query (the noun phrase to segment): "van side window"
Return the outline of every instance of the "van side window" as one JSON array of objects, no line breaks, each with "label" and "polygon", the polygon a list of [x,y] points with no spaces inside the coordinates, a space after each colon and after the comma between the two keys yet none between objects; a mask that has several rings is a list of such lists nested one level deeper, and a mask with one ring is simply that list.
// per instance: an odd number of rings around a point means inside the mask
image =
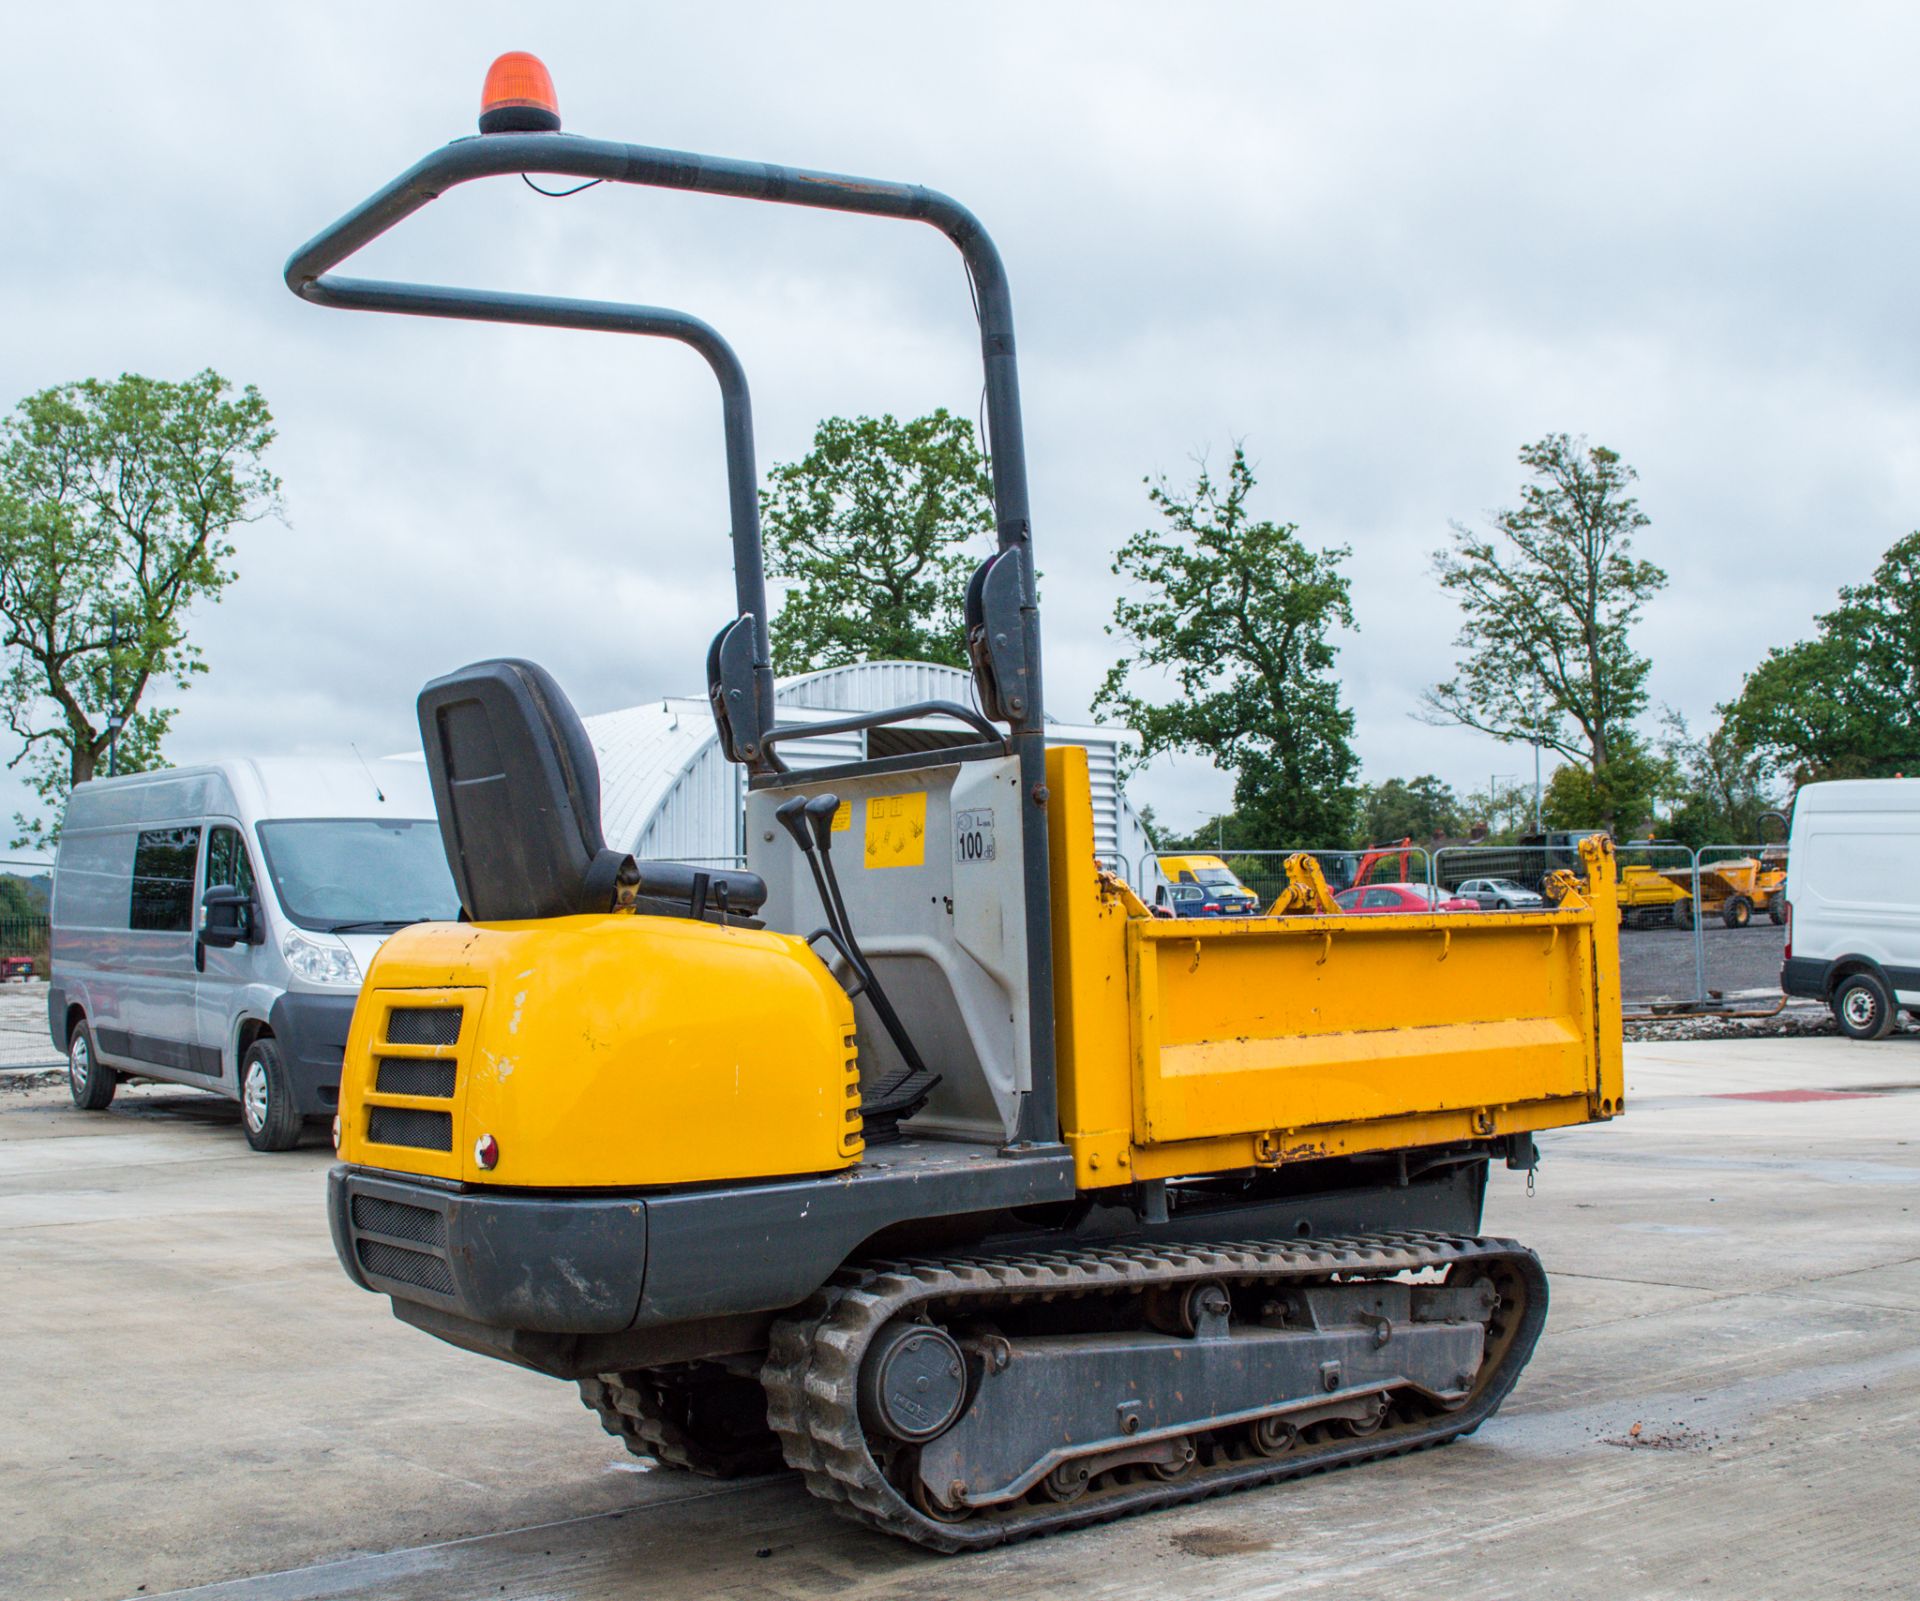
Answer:
[{"label": "van side window", "polygon": [[196,826],[143,831],[138,835],[134,855],[129,927],[135,930],[185,932],[191,930],[194,883],[201,829]]},{"label": "van side window", "polygon": [[238,831],[228,826],[215,826],[211,831],[208,842],[205,887],[230,886],[249,896],[254,895],[254,877],[246,847]]}]

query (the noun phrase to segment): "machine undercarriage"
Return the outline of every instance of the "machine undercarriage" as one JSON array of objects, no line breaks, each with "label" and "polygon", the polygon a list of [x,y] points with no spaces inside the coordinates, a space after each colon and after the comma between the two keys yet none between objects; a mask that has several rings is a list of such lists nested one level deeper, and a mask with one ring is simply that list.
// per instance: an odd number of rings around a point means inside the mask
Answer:
[{"label": "machine undercarriage", "polygon": [[877,1263],[850,1269],[793,1316],[779,1320],[758,1373],[747,1358],[584,1379],[582,1396],[629,1448],[668,1464],[719,1477],[768,1471],[784,1459],[820,1497],[861,1522],[943,1552],[977,1548],[1446,1442],[1478,1428],[1511,1389],[1545,1322],[1548,1287],[1536,1256],[1510,1241],[1409,1233],[1335,1239],[1115,1246]]}]

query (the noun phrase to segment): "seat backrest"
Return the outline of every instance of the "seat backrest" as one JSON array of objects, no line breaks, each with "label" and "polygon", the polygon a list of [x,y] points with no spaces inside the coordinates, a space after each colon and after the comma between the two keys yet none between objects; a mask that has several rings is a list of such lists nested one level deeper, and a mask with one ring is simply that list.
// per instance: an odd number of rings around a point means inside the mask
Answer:
[{"label": "seat backrest", "polygon": [[623,883],[632,884],[632,857],[607,847],[602,830],[598,764],[581,720],[551,675],[531,661],[503,659],[474,664],[428,683],[418,698],[418,714],[428,771],[450,868],[468,918],[477,922],[515,921],[613,910]]}]

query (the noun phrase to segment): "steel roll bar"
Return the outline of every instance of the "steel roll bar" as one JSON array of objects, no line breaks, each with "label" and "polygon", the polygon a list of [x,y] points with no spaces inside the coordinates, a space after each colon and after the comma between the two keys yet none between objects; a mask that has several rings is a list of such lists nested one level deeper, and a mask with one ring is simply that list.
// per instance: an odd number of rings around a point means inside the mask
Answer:
[{"label": "steel roll bar", "polygon": [[[427,156],[297,250],[284,269],[289,289],[309,302],[330,307],[641,333],[685,339],[713,363],[729,408],[728,463],[739,610],[756,618],[766,682],[763,726],[772,726],[770,651],[749,412],[734,423],[732,398],[715,349],[731,353],[713,330],[681,314],[540,295],[490,293],[329,275],[339,264],[456,185],[488,177],[537,173],[686,191],[922,222],[941,230],[963,254],[978,304],[999,548],[1027,550],[1032,533],[1010,293],[1000,254],[978,219],[955,199],[923,187],[550,133],[480,135],[457,140]],[[1030,554],[1021,561],[1026,674],[1016,732],[1038,732],[1043,726],[1034,571]],[[618,326],[610,319],[622,310],[641,318],[681,319],[679,326]]]},{"label": "steel roll bar", "polygon": [[[1023,1098],[1015,1149],[1058,1142],[1052,1019],[1052,964],[1039,621],[1010,287],[998,250],[977,217],[951,197],[925,187],[545,132],[485,134],[458,139],[426,156],[295,251],[284,268],[287,286],[305,301],[333,308],[640,334],[676,339],[697,349],[713,368],[723,393],[737,612],[753,621],[752,674],[759,732],[777,726],[749,398],[741,364],[718,333],[695,317],[655,307],[334,276],[336,266],[458,184],[491,177],[539,174],[699,193],[925,223],[941,231],[960,251],[972,284],[981,341],[997,539],[1001,553],[1017,552],[1018,640],[996,636],[995,659],[1013,664],[1012,693],[1002,697],[1021,768],[1024,918],[1028,952],[1030,1090]],[[778,771],[777,759],[755,739],[737,753],[761,774]]]},{"label": "steel roll bar", "polygon": [[[756,620],[756,695],[762,728],[771,725],[774,706],[749,386],[744,369],[728,342],[705,321],[670,308],[343,278],[312,280],[302,297],[324,306],[441,318],[563,328],[665,338],[683,343],[702,355],[715,375],[721,392],[738,613]],[[758,748],[738,753],[758,767],[766,761],[765,753]]]}]

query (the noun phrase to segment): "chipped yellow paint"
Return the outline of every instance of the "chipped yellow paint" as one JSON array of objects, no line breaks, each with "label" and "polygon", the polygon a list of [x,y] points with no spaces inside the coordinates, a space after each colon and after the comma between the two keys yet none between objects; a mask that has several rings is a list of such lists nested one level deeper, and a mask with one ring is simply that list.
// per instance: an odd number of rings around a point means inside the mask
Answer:
[{"label": "chipped yellow paint", "polygon": [[[349,1037],[341,1084],[341,1158],[348,1162],[492,1186],[627,1187],[832,1171],[850,1166],[862,1152],[852,1003],[803,941],[783,934],[693,921],[617,914],[500,925],[416,925],[389,938],[369,969]],[[447,1114],[452,1128],[448,1152],[371,1142],[371,1112],[383,1106]],[[459,1005],[464,1012],[459,1040],[452,1048],[388,1044],[387,1019],[396,1006]],[[378,1090],[379,1058],[452,1058],[457,1074],[452,1097],[398,1096]],[[478,1169],[473,1147],[487,1133],[501,1150],[495,1170]]]},{"label": "chipped yellow paint", "polygon": [[869,797],[866,803],[864,861],[865,867],[877,869],[924,865],[927,795],[923,789],[900,794]]},{"label": "chipped yellow paint", "polygon": [[[1607,1118],[1623,1108],[1616,909],[1607,843],[1591,841],[1584,890],[1550,913],[1381,917],[1302,915],[1210,921],[1154,919],[1126,887],[1097,871],[1090,791],[1084,751],[1064,746],[1047,753],[1056,988],[1055,1024],[1062,1135],[1085,1188],[1495,1137]],[[1300,895],[1286,909],[1298,912],[1320,897]]]}]

